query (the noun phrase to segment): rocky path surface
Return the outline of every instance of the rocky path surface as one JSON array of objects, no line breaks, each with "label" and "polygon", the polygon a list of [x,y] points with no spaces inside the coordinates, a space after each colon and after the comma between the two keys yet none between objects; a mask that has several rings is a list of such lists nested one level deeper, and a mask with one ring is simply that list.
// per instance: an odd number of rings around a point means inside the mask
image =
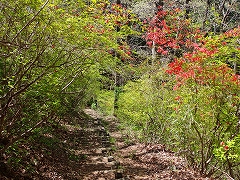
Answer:
[{"label": "rocky path surface", "polygon": [[[118,178],[118,172],[119,164],[112,155],[113,153],[113,143],[111,139],[110,135],[106,127],[107,122],[103,120],[105,119],[95,111],[91,109],[85,109],[84,112],[93,118],[93,123],[89,123],[92,124],[93,129],[92,133],[96,132],[95,133],[95,136],[91,135],[91,137],[95,138],[96,142],[98,142],[84,150],[80,153],[84,153],[86,155],[86,159],[85,163],[81,166],[82,178],[84,180],[91,180],[95,179],[98,180],[113,179]],[[88,139],[88,143],[92,143],[92,139]]]},{"label": "rocky path surface", "polygon": [[97,148],[94,148],[95,153],[89,154],[86,163],[82,167],[84,170],[85,174],[83,177],[84,180],[96,179],[101,180],[111,180],[115,179],[130,180],[201,180],[208,180],[211,178],[205,178],[200,176],[199,174],[188,167],[186,162],[182,157],[175,156],[173,152],[167,150],[163,145],[157,144],[147,144],[149,145],[138,143],[126,144],[125,138],[122,134],[118,129],[118,123],[116,118],[111,116],[103,117],[93,110],[89,109],[85,109],[85,113],[92,117],[94,120],[94,124],[98,124],[103,131],[100,131],[103,135],[102,139],[110,142],[108,143],[102,141],[102,145]]}]

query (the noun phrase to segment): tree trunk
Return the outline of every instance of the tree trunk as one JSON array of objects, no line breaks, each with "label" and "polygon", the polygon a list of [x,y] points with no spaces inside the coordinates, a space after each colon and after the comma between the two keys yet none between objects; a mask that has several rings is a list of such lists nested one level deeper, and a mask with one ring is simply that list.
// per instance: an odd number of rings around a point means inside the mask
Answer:
[{"label": "tree trunk", "polygon": [[163,7],[164,5],[164,1],[162,0],[157,1],[155,2],[157,9],[159,7]]},{"label": "tree trunk", "polygon": [[209,0],[207,0],[207,6],[205,11],[205,15],[203,20],[202,27],[203,31],[205,29],[205,25],[206,25],[207,18],[211,4],[211,1]]},{"label": "tree trunk", "polygon": [[188,19],[189,19],[190,9],[190,5],[189,4],[191,0],[186,0],[186,9],[185,18]]},{"label": "tree trunk", "polygon": [[153,41],[152,47],[151,51],[152,49],[152,64],[153,66],[156,60],[156,50],[155,41]]}]

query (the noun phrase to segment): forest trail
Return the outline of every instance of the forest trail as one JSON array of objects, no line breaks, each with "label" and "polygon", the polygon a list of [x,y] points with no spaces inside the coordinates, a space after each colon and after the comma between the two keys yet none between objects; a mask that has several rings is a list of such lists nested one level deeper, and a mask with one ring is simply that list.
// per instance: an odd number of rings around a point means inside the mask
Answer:
[{"label": "forest trail", "polygon": [[[73,117],[67,117],[61,120],[58,125],[54,125],[53,130],[37,136],[35,141],[31,143],[30,142],[19,145],[21,152],[28,152],[21,161],[21,166],[17,169],[9,168],[3,163],[0,164],[0,180],[16,179],[29,180],[27,179],[40,180],[112,180],[116,179],[123,180],[209,180],[209,178],[203,178],[195,171],[188,167],[183,158],[177,156],[172,152],[166,149],[163,145],[157,144],[146,144],[129,141],[119,128],[118,120],[113,116],[103,116],[94,110],[85,108],[84,112],[78,113],[73,113]],[[48,128],[52,128],[53,124],[48,124]],[[28,172],[30,167],[31,173]]]},{"label": "forest trail", "polygon": [[[166,149],[164,145],[158,144],[148,144],[148,145],[141,143],[128,143],[127,138],[123,135],[121,130],[119,130],[119,125],[117,119],[113,116],[102,116],[97,112],[91,109],[85,109],[84,112],[93,118],[94,123],[99,121],[105,131],[106,139],[110,139],[108,145],[112,146],[107,146],[100,147],[97,151],[101,153],[88,156],[88,161],[97,166],[88,166],[86,161],[89,172],[84,172],[87,174],[82,179],[88,180],[92,179],[105,180],[119,179],[126,180],[155,180],[159,179],[164,180],[208,180],[211,178],[204,178],[200,176],[197,172],[188,167],[186,162],[183,158],[174,155],[174,153]],[[98,169],[90,168],[92,167],[96,167]]]}]

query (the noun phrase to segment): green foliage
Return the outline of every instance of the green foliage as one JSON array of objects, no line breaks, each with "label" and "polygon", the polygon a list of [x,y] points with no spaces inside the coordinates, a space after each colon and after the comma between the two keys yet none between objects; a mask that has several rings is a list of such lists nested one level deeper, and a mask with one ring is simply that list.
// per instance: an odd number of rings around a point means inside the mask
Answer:
[{"label": "green foliage", "polygon": [[[226,66],[226,61],[238,63],[239,49],[239,44],[237,43],[239,36],[239,28],[237,28],[218,36],[210,36],[202,40],[204,45],[200,45],[194,44],[194,51],[184,54],[183,58],[177,59],[171,63],[167,69],[161,69],[155,66],[151,70],[146,76],[142,76],[137,82],[129,82],[124,88],[124,93],[120,95],[119,104],[118,117],[125,123],[127,127],[131,127],[139,134],[139,138],[147,142],[158,142],[166,144],[173,149],[184,155],[192,166],[200,170],[202,174],[220,176],[223,170],[228,172],[231,177],[237,177],[239,170],[239,99],[240,95],[239,80],[239,76]],[[226,144],[220,146],[221,142]]]},{"label": "green foliage", "polygon": [[171,105],[173,100],[170,95],[169,90],[172,86],[172,82],[168,82],[168,76],[165,76],[163,72],[157,70],[154,72],[148,73],[139,80],[135,82],[130,82],[124,86],[124,91],[120,95],[118,104],[119,108],[116,114],[125,125],[138,133],[141,140],[151,142],[158,142],[165,143],[169,141],[169,138],[166,138],[172,133],[173,129],[170,129],[171,120],[169,116],[173,110],[172,111]]},{"label": "green foliage", "polygon": [[[160,142],[183,154],[195,168],[199,168],[205,175],[222,174],[218,170],[229,172],[230,176],[236,177],[239,170],[240,153],[239,118],[239,102],[240,96],[239,77],[227,68],[226,62],[233,66],[236,74],[240,58],[239,43],[240,27],[217,36],[210,33],[205,38],[199,39],[191,34],[185,34],[190,32],[201,33],[195,30],[196,25],[190,25],[190,19],[184,19],[184,25],[180,28],[178,24],[172,32],[167,25],[163,29],[164,22],[159,18],[158,30],[168,30],[170,35],[160,36],[165,40],[159,42],[164,48],[166,57],[170,46],[166,46],[165,42],[175,45],[170,40],[171,34],[183,40],[178,47],[183,52],[186,41],[190,43],[190,48],[184,49],[188,52],[182,58],[170,64],[168,71],[159,65],[148,67],[143,63],[143,68],[135,68],[133,64],[123,67],[131,57],[130,48],[126,44],[125,38],[129,34],[135,34],[131,27],[139,23],[129,11],[119,5],[112,5],[110,10],[105,8],[110,6],[109,1],[102,0],[82,1],[78,0],[70,1],[14,0],[2,0],[1,5],[0,18],[2,22],[0,30],[0,153],[15,154],[8,159],[10,164],[17,165],[21,164],[21,158],[28,152],[20,150],[18,142],[32,134],[31,140],[38,139],[39,143],[49,148],[57,148],[58,139],[47,135],[51,128],[41,128],[46,121],[56,125],[55,120],[82,108],[92,99],[91,106],[107,114],[115,114],[115,109],[122,123],[127,127],[130,133],[135,132],[141,141],[150,142]],[[227,20],[209,3],[207,9],[214,18],[213,22],[219,25]],[[127,79],[132,79],[122,88],[117,80],[119,74]],[[206,16],[202,23],[206,27],[212,27]],[[77,162],[80,157],[70,153],[69,158]],[[168,17],[170,21],[174,18],[169,10]],[[185,13],[180,13],[179,17],[183,18]],[[185,32],[190,26],[192,31]],[[156,35],[155,29],[151,35]],[[182,29],[184,36],[180,34]]]},{"label": "green foliage", "polygon": [[240,152],[239,146],[240,148],[239,134],[238,136],[231,140],[225,141],[227,142],[222,141],[219,145],[219,147],[214,149],[214,154],[217,158],[223,162],[229,161],[233,162],[237,162],[236,163],[240,161],[239,150]]},{"label": "green foliage", "polygon": [[[123,12],[116,14],[106,11],[107,1],[102,0],[91,3],[82,1],[61,2],[61,1],[21,0],[19,1],[1,1],[1,7],[0,16],[2,23],[0,34],[1,37],[0,42],[1,49],[0,54],[0,122],[0,154],[2,153],[15,142],[26,136],[47,121],[60,118],[66,113],[70,113],[85,106],[89,99],[96,96],[99,92],[102,77],[101,71],[105,69],[110,69],[114,70],[117,64],[117,58],[113,58],[108,51],[111,48],[118,49],[117,39],[125,36],[129,33],[133,32],[129,26],[124,27],[121,31],[117,32],[115,28],[117,18],[123,24],[129,17],[123,16]],[[120,55],[124,55],[123,51]]]},{"label": "green foliage", "polygon": [[113,115],[114,111],[114,91],[108,90],[102,90],[98,93],[97,98],[97,109],[103,113],[107,115]]},{"label": "green foliage", "polygon": [[[193,167],[201,169],[204,174],[212,175],[213,172],[218,174],[217,169],[213,168],[212,163],[227,171],[231,170],[233,177],[238,172],[239,150],[239,137],[234,137],[239,133],[238,128],[238,118],[236,115],[237,108],[236,104],[239,98],[239,88],[228,90],[222,89],[220,85],[200,85],[193,81],[190,81],[177,90],[173,91],[175,80],[165,74],[164,71],[157,71],[142,77],[138,82],[129,82],[124,88],[124,93],[121,94],[118,102],[119,108],[117,112],[117,116],[125,126],[136,132],[140,140],[147,142],[155,142],[167,144],[169,147],[185,156]],[[229,149],[224,151],[224,147],[219,147],[221,140],[225,142]],[[231,165],[226,165],[225,161],[229,161]]]}]

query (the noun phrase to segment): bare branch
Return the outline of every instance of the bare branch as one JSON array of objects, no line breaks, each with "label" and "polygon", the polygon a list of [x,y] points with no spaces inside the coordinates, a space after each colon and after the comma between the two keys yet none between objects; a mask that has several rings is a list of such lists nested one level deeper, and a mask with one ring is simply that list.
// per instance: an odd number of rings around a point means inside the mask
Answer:
[{"label": "bare branch", "polygon": [[62,88],[62,92],[63,91],[71,84],[72,84],[72,83],[78,76],[81,72],[81,68],[73,77],[71,81],[66,85]]}]

